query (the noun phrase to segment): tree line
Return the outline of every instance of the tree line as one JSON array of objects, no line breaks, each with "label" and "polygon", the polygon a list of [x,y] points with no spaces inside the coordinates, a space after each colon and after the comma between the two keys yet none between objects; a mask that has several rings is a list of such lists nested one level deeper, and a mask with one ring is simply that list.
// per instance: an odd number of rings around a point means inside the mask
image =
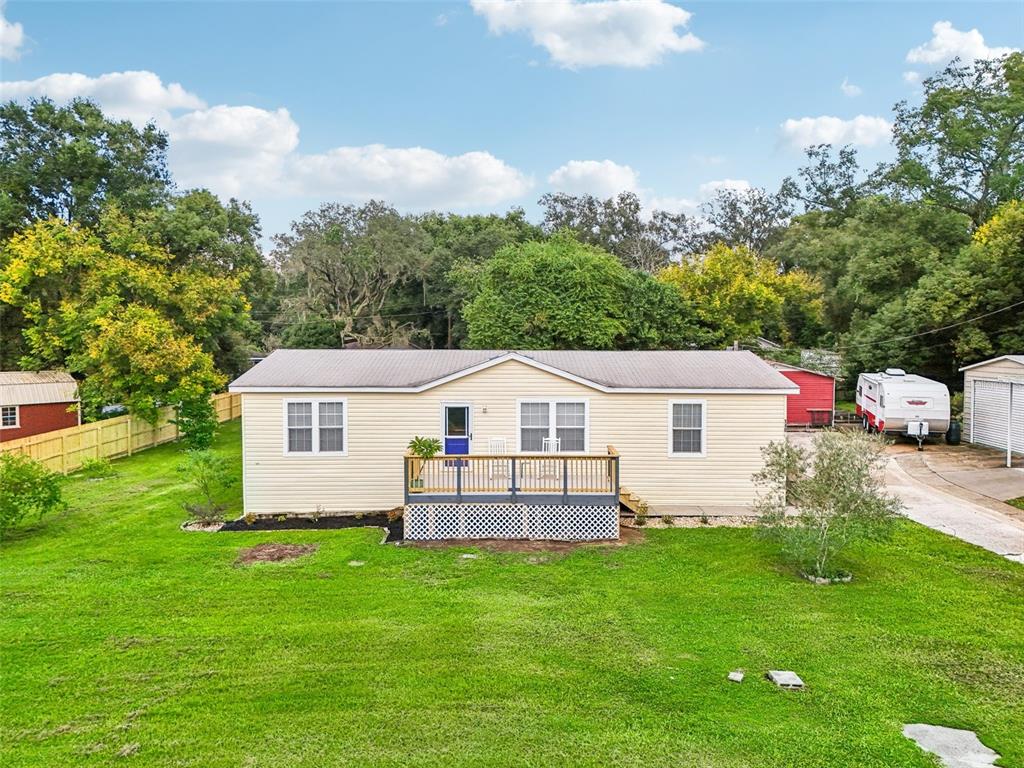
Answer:
[{"label": "tree line", "polygon": [[177,190],[167,167],[168,138],[159,130],[110,119],[88,100],[59,106],[45,99],[0,105],[0,367],[67,368],[81,379],[86,417],[117,401],[146,416],[162,403],[181,404],[182,419],[204,420],[206,396],[247,366],[248,358],[276,347],[376,346],[631,349],[715,348],[767,338],[788,349],[825,348],[840,352],[846,373],[898,364],[954,384],[961,363],[1024,348],[1024,56],[1012,54],[1002,59],[953,64],[924,82],[921,100],[894,106],[894,160],[866,169],[853,147],[811,146],[802,167],[776,189],[722,189],[695,214],[643,209],[638,196],[628,192],[609,199],[553,193],[540,197],[541,220],[534,224],[518,207],[504,214],[402,213],[382,200],[353,206],[328,202],[302,216],[263,253],[259,220],[245,201],[222,201],[206,190]]}]

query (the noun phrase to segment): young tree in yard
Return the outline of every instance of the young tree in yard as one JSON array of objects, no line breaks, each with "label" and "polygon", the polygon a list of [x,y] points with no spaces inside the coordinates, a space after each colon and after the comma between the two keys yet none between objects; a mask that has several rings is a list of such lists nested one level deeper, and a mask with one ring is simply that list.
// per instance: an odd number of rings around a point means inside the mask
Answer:
[{"label": "young tree in yard", "polygon": [[832,579],[846,575],[835,562],[844,550],[863,542],[887,537],[902,505],[900,501],[883,490],[882,473],[886,459],[884,453],[885,443],[881,438],[858,432],[827,431],[816,435],[811,451],[785,441],[772,443],[763,450],[765,467],[753,477],[756,483],[763,489],[756,506],[764,534],[781,545],[784,556],[790,560],[807,576],[822,579]]},{"label": "young tree in yard", "polygon": [[20,454],[6,453],[0,455],[0,537],[27,517],[40,517],[44,514],[62,510],[66,505],[62,497],[60,476],[48,470],[40,463]]},{"label": "young tree in yard", "polygon": [[238,482],[238,478],[227,458],[211,450],[188,450],[185,461],[177,468],[188,480],[199,497],[200,501],[183,505],[192,518],[200,523],[209,524],[220,522],[227,507],[228,496],[231,490]]},{"label": "young tree in yard", "polygon": [[978,59],[968,65],[954,59],[941,73],[925,80],[923,102],[917,106],[902,102],[896,105],[893,136],[898,158],[884,176],[897,192],[928,201],[969,217],[974,226],[980,226],[1000,203],[1024,197],[1024,54],[1016,52],[998,59]]}]

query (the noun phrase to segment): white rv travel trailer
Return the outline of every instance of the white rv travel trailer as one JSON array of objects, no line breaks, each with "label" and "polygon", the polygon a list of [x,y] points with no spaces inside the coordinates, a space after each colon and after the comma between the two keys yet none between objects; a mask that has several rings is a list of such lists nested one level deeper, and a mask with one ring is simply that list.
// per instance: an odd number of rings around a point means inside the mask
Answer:
[{"label": "white rv travel trailer", "polygon": [[919,444],[930,435],[942,435],[948,430],[950,422],[950,398],[948,388],[943,384],[896,368],[877,373],[861,373],[858,378],[856,394],[856,412],[861,418],[865,429],[892,434],[901,434],[917,438]]}]

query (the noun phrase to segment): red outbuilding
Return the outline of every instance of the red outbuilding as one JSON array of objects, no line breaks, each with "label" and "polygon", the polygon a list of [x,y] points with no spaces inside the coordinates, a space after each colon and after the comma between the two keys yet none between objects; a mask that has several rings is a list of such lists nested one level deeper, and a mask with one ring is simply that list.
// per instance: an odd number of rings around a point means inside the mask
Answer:
[{"label": "red outbuilding", "polygon": [[787,395],[787,426],[830,426],[833,422],[835,402],[835,378],[830,375],[774,361],[768,361],[774,368],[801,388],[799,394]]},{"label": "red outbuilding", "polygon": [[77,425],[80,421],[77,384],[73,377],[62,371],[0,371],[0,442],[4,442]]}]

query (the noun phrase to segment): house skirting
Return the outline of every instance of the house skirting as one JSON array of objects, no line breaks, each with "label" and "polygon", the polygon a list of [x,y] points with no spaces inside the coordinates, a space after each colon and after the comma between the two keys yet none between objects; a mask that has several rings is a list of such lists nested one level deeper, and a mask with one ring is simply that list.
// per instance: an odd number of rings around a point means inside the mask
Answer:
[{"label": "house skirting", "polygon": [[535,539],[579,541],[618,539],[619,535],[619,511],[617,506],[462,503],[446,504],[414,504],[406,505],[404,515],[404,538],[411,540],[476,539]]}]

